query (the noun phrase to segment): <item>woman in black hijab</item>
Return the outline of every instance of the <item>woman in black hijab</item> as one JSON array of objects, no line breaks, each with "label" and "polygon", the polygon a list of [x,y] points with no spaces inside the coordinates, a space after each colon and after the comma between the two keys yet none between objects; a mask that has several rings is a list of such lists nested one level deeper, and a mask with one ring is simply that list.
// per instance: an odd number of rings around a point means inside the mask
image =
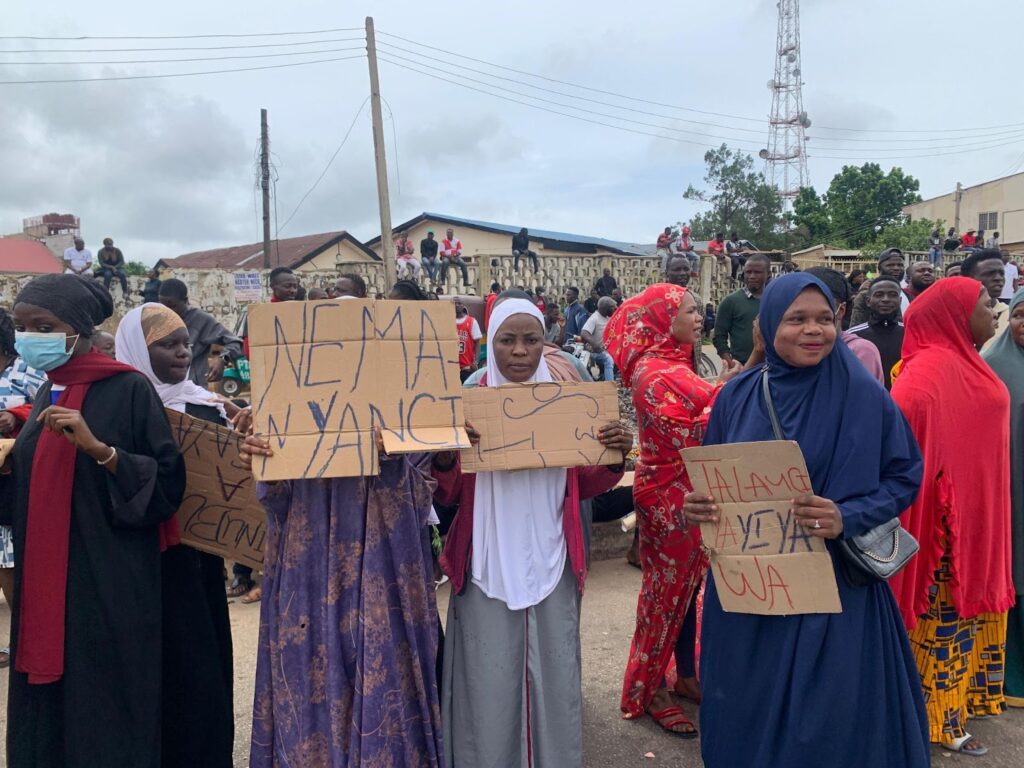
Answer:
[{"label": "woman in black hijab", "polygon": [[113,312],[110,294],[96,281],[71,275],[47,275],[33,280],[19,293],[13,309],[18,353],[31,365],[46,371],[50,381],[39,390],[31,416],[20,434],[0,480],[0,522],[14,525],[16,592],[8,707],[18,716],[8,719],[8,764],[11,768],[119,766],[130,768],[157,768],[160,764],[161,639],[160,550],[178,539],[173,517],[184,493],[184,466],[161,403],[149,381],[133,369],[91,350],[90,335]]}]

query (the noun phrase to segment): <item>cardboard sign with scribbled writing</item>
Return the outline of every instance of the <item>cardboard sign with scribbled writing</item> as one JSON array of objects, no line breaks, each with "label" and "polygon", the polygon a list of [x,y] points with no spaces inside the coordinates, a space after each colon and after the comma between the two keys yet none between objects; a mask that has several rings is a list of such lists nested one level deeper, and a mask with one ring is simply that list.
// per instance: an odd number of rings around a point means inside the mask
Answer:
[{"label": "cardboard sign with scribbled writing", "polygon": [[601,426],[619,419],[619,406],[616,385],[612,382],[587,383],[571,382],[552,382],[533,384],[510,384],[497,387],[478,387],[465,390],[463,399],[467,419],[481,434],[480,443],[461,452],[461,467],[464,472],[472,472],[619,464],[623,459],[622,452],[604,447],[597,439],[597,431]]},{"label": "cardboard sign with scribbled writing", "polygon": [[266,514],[255,495],[255,483],[250,470],[239,461],[239,449],[244,437],[241,433],[171,410],[166,410],[173,434],[181,449],[187,472],[185,496],[177,513],[177,518],[182,542],[194,548],[255,568],[261,568],[266,534]]},{"label": "cardboard sign with scribbled writing", "polygon": [[289,302],[256,305],[249,310],[250,356],[255,432],[268,438],[275,456],[254,460],[253,473],[260,480],[273,480],[374,475],[380,472],[374,431],[380,429],[388,453],[449,450],[469,446],[464,424],[454,305],[444,302],[347,300],[343,301]]},{"label": "cardboard sign with scribbled writing", "polygon": [[709,549],[716,589],[724,610],[730,612],[775,615],[842,612],[832,561],[822,538],[812,536],[799,524],[791,509],[793,498],[813,491],[803,457],[796,442],[775,441],[688,448],[681,451],[694,490],[713,497],[719,508],[719,523],[701,525],[704,545]]}]

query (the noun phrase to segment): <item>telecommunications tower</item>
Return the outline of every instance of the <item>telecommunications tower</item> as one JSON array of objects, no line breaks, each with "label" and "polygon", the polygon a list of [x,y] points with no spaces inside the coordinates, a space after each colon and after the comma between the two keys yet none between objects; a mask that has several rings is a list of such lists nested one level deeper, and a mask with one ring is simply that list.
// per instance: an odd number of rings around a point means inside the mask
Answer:
[{"label": "telecommunications tower", "polygon": [[799,0],[778,0],[778,23],[774,77],[767,84],[772,93],[772,104],[768,146],[758,154],[766,163],[765,174],[770,183],[778,189],[788,210],[800,188],[808,183],[805,129],[811,125],[802,104],[802,79],[799,26]]}]

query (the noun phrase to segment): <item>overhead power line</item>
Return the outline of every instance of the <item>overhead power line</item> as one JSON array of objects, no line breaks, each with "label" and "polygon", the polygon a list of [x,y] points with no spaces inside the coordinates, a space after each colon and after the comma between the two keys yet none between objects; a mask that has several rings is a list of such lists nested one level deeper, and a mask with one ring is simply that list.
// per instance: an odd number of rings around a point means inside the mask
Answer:
[{"label": "overhead power line", "polygon": [[295,36],[357,31],[362,31],[362,26],[352,28],[338,28],[307,31],[283,32],[207,34],[144,36],[123,35],[119,36],[21,36],[16,35],[8,36],[0,36],[0,40],[31,40],[50,41],[65,40],[69,41],[88,40],[160,40],[183,39],[218,38],[243,38],[289,36]]},{"label": "overhead power line", "polygon": [[[749,140],[749,138],[700,132],[635,120],[626,117],[588,109],[574,105],[541,97],[451,71],[451,67],[471,72],[486,77],[514,83],[545,92],[639,115],[646,115],[668,120],[718,127],[762,135],[763,131],[675,118],[669,115],[612,104],[605,101],[576,96],[566,92],[534,85],[514,78],[508,78],[446,61],[442,64],[432,61],[428,63],[420,59],[414,59],[400,55],[391,50],[381,50],[382,54],[431,70],[521,96],[564,108],[572,109],[601,117],[621,120],[643,126],[717,140],[731,142]],[[868,148],[826,147],[826,151],[858,152],[857,158],[882,153],[906,152],[910,150],[926,150],[971,147],[984,147],[984,144],[953,144],[937,147],[876,147]],[[990,135],[1002,137],[1012,135],[1024,137],[1024,129]],[[387,47],[419,55],[406,49],[384,43]],[[971,141],[973,137],[962,137],[964,142]]]},{"label": "overhead power line", "polygon": [[26,49],[0,50],[0,55],[15,54],[67,53],[71,54],[90,53],[125,53],[158,52],[209,51],[274,48],[329,44],[340,42],[347,42],[364,41],[365,37],[346,37],[317,40],[276,43],[233,45],[197,46],[114,48],[87,48],[38,49],[30,48]]},{"label": "overhead power line", "polygon": [[[736,141],[735,137],[725,137],[695,132],[646,122],[566,104],[469,77],[417,61],[415,67],[395,61],[396,55],[389,51],[379,51],[380,60],[395,66],[468,89],[551,113],[620,130],[711,148],[721,141]],[[906,152],[906,148],[880,149],[873,150],[857,150],[860,154],[842,155],[810,154],[814,157],[852,161],[860,159],[898,160],[904,158],[910,159],[954,154],[958,152],[937,152],[896,155],[887,153]],[[663,131],[701,136],[707,139],[714,139],[716,143],[703,142],[635,129],[591,119],[574,113],[562,111],[566,109]],[[960,152],[968,152],[994,148],[1024,140],[1024,133],[1010,141],[978,145]],[[742,151],[754,153],[759,149],[748,147],[735,147]],[[552,109],[533,102],[555,105],[563,109]],[[533,100],[528,102],[504,94],[510,94]],[[494,90],[485,90],[467,83],[475,83]],[[856,151],[837,148],[829,151]],[[396,57],[408,62],[406,57]]]},{"label": "overhead power line", "polygon": [[48,79],[32,80],[0,80],[0,85],[60,84],[65,83],[73,83],[138,80],[185,77],[288,68],[365,58],[364,54],[306,61],[250,67],[192,72],[110,76],[83,78]]},{"label": "overhead power line", "polygon": [[315,190],[327,173],[336,158],[348,140],[357,122],[359,117],[369,101],[371,97],[367,96],[361,104],[340,143],[316,180],[301,198],[298,204],[282,225],[280,227],[277,232],[284,230],[302,206],[311,193]]},{"label": "overhead power line", "polygon": [[[655,129],[685,134],[722,141],[738,141],[737,137],[720,136],[637,120],[627,117],[594,110],[542,97],[457,73],[429,64],[399,56],[389,52],[379,51],[379,54],[388,56],[380,59],[398,65],[394,58],[414,63],[419,67],[470,82],[488,87],[504,93],[508,93],[566,109],[570,109],[586,114],[620,121]],[[691,142],[707,146],[711,146],[706,142]],[[757,149],[746,148],[746,151],[757,152]]]},{"label": "overhead power line", "polygon": [[[679,143],[695,145],[707,148],[708,143],[684,139],[650,132],[590,119],[579,115],[552,109],[530,102],[502,95],[455,80],[439,76],[392,60],[380,55],[378,59],[391,65],[459,86],[463,88],[499,98],[545,112],[558,115],[586,123],[607,127],[626,132],[658,138]],[[758,151],[747,149],[743,151]]]},{"label": "overhead power line", "polygon": [[173,63],[183,63],[245,59],[276,58],[281,57],[309,55],[319,55],[342,52],[365,50],[363,46],[347,47],[309,51],[297,51],[262,54],[240,54],[224,56],[160,59],[108,60],[50,61],[38,61],[0,62],[0,66],[14,66],[37,65],[58,66],[67,65],[84,66],[91,65],[105,65]]},{"label": "overhead power line", "polygon": [[[646,99],[558,79],[446,50],[444,54],[447,58],[454,57],[550,82],[635,102],[686,112],[762,124],[767,118],[759,118],[697,109],[689,107]],[[883,129],[868,129],[827,126],[814,126],[820,130],[830,130],[863,133],[926,133],[971,132],[1017,127],[1024,128],[1024,123],[1017,123],[973,128]],[[408,38],[381,31],[378,33],[437,53],[437,46],[419,42]]]}]

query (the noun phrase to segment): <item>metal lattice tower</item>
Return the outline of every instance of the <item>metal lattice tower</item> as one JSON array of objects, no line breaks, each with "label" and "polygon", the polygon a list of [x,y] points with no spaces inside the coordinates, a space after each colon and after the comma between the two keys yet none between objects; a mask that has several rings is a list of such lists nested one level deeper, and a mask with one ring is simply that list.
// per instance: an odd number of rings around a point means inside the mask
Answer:
[{"label": "metal lattice tower", "polygon": [[802,107],[802,78],[799,29],[799,0],[778,0],[778,25],[774,77],[768,83],[772,98],[768,146],[758,154],[766,161],[766,178],[779,190],[788,210],[800,188],[808,183],[805,129],[811,125]]}]

